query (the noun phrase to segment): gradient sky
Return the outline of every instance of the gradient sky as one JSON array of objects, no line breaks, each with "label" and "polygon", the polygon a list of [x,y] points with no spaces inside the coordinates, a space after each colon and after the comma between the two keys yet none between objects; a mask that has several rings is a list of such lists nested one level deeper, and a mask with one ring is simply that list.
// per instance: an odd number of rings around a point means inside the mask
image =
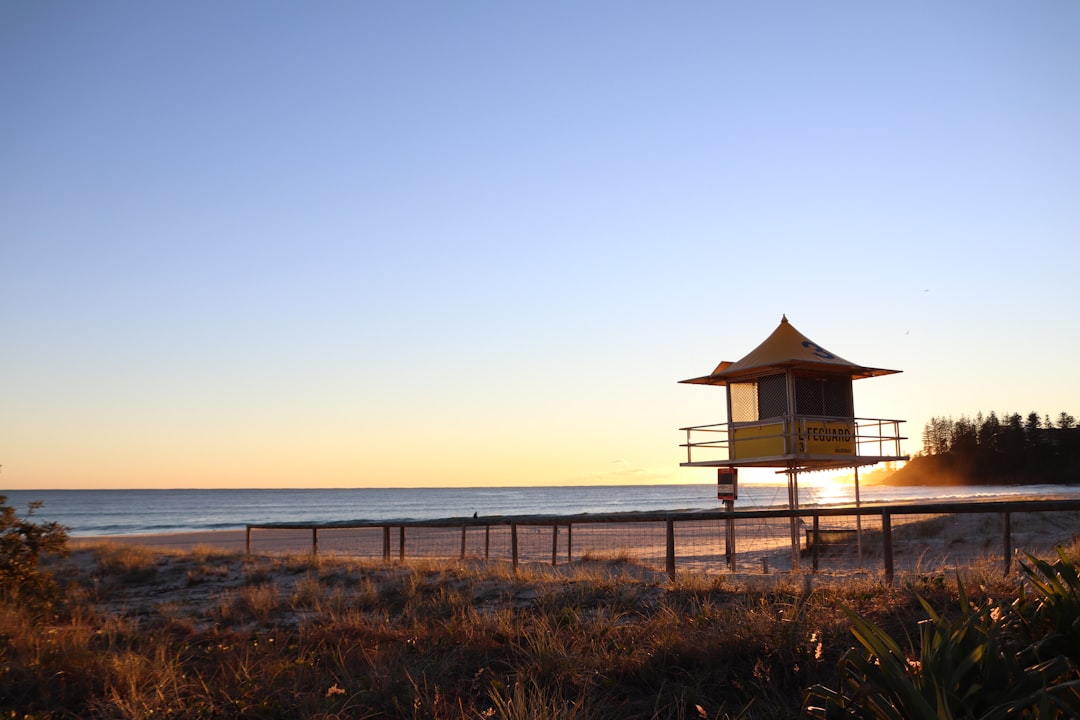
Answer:
[{"label": "gradient sky", "polygon": [[1080,415],[1077,273],[1080,254],[1080,6],[1075,2],[462,3],[62,2],[0,3],[0,486],[11,488],[396,486],[710,482],[715,471],[681,468],[681,426],[724,421],[724,389],[676,384],[750,352],[786,316],[801,333],[851,361],[905,372],[854,384],[857,415],[905,419],[910,453],[929,417],[984,411]]}]

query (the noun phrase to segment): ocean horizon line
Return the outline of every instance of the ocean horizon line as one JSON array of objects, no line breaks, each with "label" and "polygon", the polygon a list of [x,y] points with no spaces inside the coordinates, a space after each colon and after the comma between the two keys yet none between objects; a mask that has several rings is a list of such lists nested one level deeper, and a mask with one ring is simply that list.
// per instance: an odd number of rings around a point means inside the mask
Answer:
[{"label": "ocean horizon line", "polygon": [[[699,481],[695,482],[623,483],[545,484],[473,485],[426,485],[422,486],[404,485],[353,486],[347,485],[305,486],[280,486],[258,487],[250,486],[209,487],[189,486],[165,487],[103,487],[87,488],[73,487],[53,488],[19,487],[0,488],[0,494],[8,491],[17,492],[115,492],[134,491],[143,492],[168,491],[228,492],[271,491],[336,491],[359,490],[401,490],[405,491],[424,490],[467,490],[522,489],[530,488],[545,489],[571,488],[575,489],[633,487],[708,486],[714,485],[716,481]],[[744,481],[748,484],[771,486],[776,485],[786,485],[786,481],[752,481]]]},{"label": "ocean horizon line", "polygon": [[[361,522],[388,520],[426,520],[470,516],[607,514],[639,511],[706,510],[719,508],[715,483],[665,483],[661,484],[439,487],[421,488],[200,488],[0,490],[18,512],[42,501],[32,512],[39,521],[55,521],[70,529],[72,535],[135,534],[242,528],[249,524]],[[1018,494],[1043,495],[1080,494],[1080,487],[1042,484],[1022,486],[907,486],[865,485],[860,498],[865,502],[1006,497]],[[789,498],[786,482],[762,480],[739,484],[735,509],[766,509],[786,506]],[[854,502],[853,482],[804,485],[799,490],[802,505],[836,505]]]}]

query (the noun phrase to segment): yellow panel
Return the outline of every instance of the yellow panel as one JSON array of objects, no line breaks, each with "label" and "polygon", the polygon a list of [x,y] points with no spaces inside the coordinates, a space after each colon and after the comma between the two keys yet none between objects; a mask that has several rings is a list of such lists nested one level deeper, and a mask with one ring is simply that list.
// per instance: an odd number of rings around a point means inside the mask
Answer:
[{"label": "yellow panel", "polygon": [[745,459],[781,456],[785,454],[784,432],[785,427],[783,422],[732,428],[731,453],[731,459]]},{"label": "yellow panel", "polygon": [[853,456],[855,449],[854,423],[844,421],[826,421],[799,419],[801,431],[799,435],[798,452],[816,455],[830,455]]},{"label": "yellow panel", "polygon": [[736,460],[784,456],[789,454],[850,457],[855,454],[854,423],[846,421],[828,421],[796,417],[798,431],[790,433],[791,444],[785,445],[785,423],[778,422],[736,427],[731,430],[731,459]]}]

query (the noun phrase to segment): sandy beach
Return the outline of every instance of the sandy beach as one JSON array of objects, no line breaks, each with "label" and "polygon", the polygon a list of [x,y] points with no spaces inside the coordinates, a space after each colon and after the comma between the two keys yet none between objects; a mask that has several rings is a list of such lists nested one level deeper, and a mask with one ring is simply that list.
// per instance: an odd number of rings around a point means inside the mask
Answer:
[{"label": "sandy beach", "polygon": [[220,530],[184,533],[138,534],[87,536],[72,537],[69,542],[72,549],[96,545],[104,542],[128,545],[139,545],[151,548],[187,551],[202,546],[227,551],[243,552],[246,548],[245,544],[246,532],[242,530]]}]

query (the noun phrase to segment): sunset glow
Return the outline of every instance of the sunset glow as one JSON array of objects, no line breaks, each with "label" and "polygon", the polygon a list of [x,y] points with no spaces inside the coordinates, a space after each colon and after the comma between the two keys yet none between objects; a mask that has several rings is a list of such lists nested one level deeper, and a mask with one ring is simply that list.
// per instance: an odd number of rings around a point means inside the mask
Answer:
[{"label": "sunset glow", "polygon": [[808,337],[851,361],[903,372],[854,383],[856,416],[905,419],[905,452],[915,452],[928,418],[992,410],[1080,415],[1074,274],[1080,264],[1079,45],[1080,4],[692,4],[395,5],[203,4],[14,2],[0,6],[0,83],[7,101],[0,117],[0,484],[9,488],[381,487],[712,483],[709,469],[683,468],[682,427],[727,421],[723,389],[679,385],[751,350],[786,314]]}]

